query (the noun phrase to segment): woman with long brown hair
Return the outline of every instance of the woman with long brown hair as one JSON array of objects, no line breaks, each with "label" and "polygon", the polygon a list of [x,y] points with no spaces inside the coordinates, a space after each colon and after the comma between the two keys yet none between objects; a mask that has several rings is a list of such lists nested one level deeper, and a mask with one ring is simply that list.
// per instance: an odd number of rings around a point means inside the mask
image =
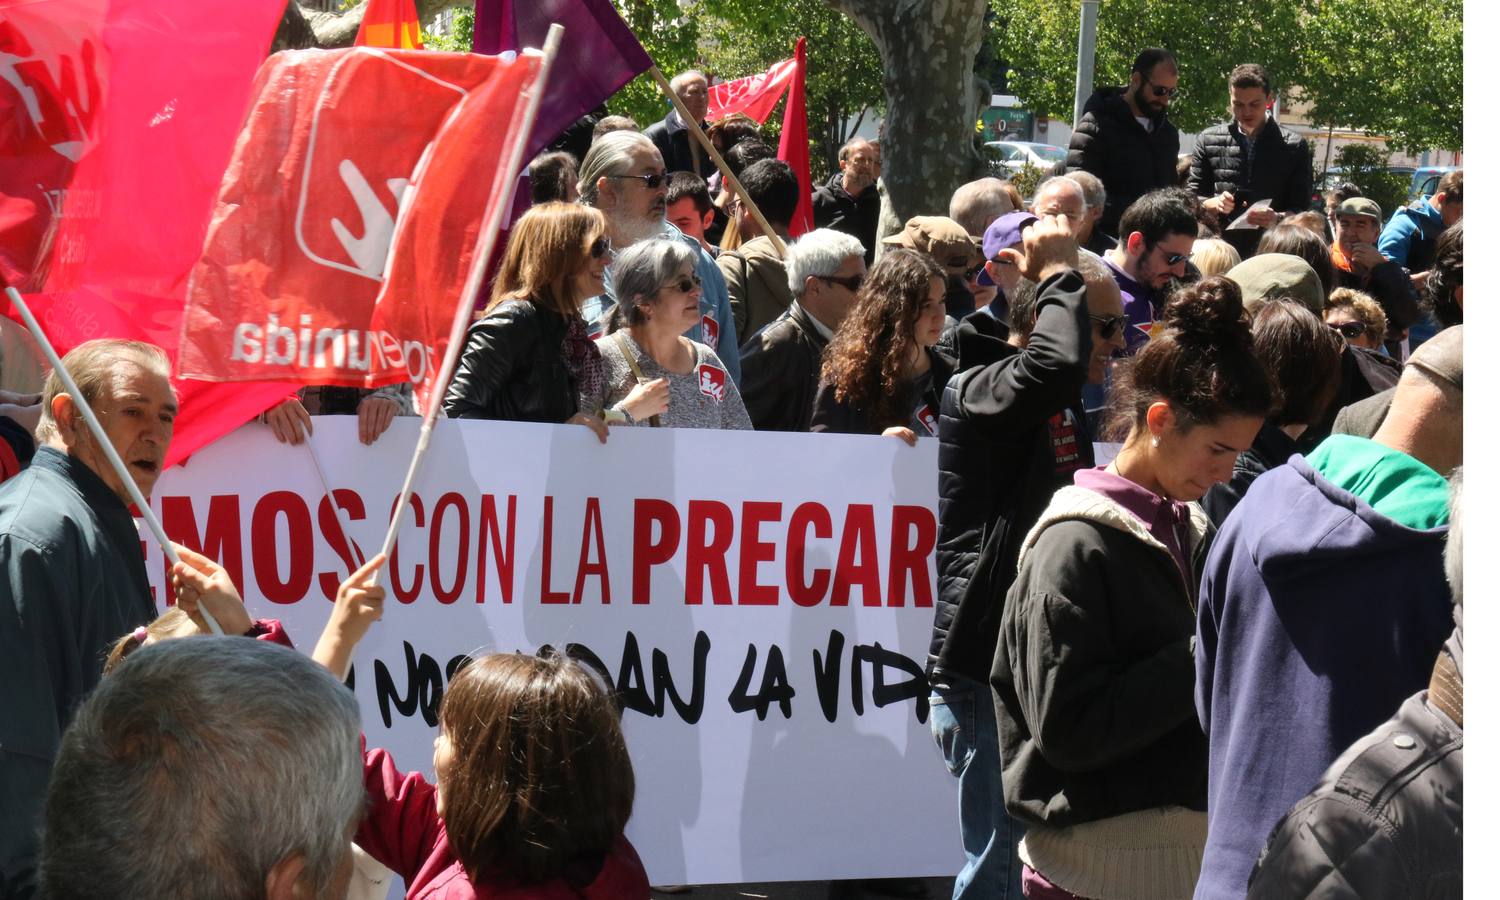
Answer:
[{"label": "woman with long brown hair", "polygon": [[[531,209],[515,224],[485,317],[470,326],[464,348],[443,405],[449,418],[472,418],[579,424],[590,427],[603,442],[607,436],[600,410],[585,408],[586,401],[601,396],[605,371],[599,351],[590,338],[579,308],[584,299],[603,293],[604,269],[613,259],[604,218],[596,209],[576,204],[546,203]],[[641,397],[665,398],[665,385],[640,388]]]},{"label": "woman with long brown hair", "polygon": [[855,300],[854,306],[826,349],[823,359],[822,381],[814,401],[811,431],[894,435],[914,446],[918,436],[936,436],[940,395],[954,368],[954,361],[935,348],[945,321],[945,279],[943,270],[927,255],[904,249],[891,249],[872,267]]}]

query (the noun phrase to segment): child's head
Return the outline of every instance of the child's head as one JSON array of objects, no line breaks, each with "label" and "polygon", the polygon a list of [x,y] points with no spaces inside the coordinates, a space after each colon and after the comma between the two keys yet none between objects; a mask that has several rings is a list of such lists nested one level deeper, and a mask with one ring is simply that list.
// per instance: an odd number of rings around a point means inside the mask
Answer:
[{"label": "child's head", "polygon": [[147,626],[140,627],[118,639],[112,647],[106,659],[103,669],[103,674],[108,675],[129,655],[146,644],[160,640],[198,633],[197,629],[189,616],[179,607],[173,606]]},{"label": "child's head", "polygon": [[442,701],[434,761],[439,787],[439,809],[456,853],[474,880],[491,868],[502,869],[529,883],[556,877],[571,860],[605,853],[623,830],[633,806],[634,776],[617,713],[605,688],[580,664],[559,655],[491,654],[468,664],[452,681]]}]

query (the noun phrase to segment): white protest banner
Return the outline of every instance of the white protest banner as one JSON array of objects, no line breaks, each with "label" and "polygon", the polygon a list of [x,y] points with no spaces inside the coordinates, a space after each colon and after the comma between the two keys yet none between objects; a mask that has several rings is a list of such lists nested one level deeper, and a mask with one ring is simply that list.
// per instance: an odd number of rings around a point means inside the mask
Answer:
[{"label": "white protest banner", "polygon": [[[361,646],[352,671],[370,744],[390,749],[401,767],[429,773],[441,692],[465,654],[556,647],[599,660],[626,697],[625,729],[638,781],[629,832],[655,884],[951,874],[963,862],[954,813],[957,790],[929,733],[924,663],[933,619],[937,442],[911,447],[889,438],[686,430],[612,429],[606,446],[579,426],[441,420],[396,546],[384,616]],[[246,597],[252,617],[281,619],[302,652],[310,652],[351,566],[308,448],[279,445],[264,426],[242,428],[163,475],[152,501],[171,537],[222,561]],[[382,541],[418,421],[400,418],[372,448],[358,444],[353,417],[317,418],[315,448],[360,555],[374,554]],[[160,597],[165,566],[153,546],[147,564]]]}]

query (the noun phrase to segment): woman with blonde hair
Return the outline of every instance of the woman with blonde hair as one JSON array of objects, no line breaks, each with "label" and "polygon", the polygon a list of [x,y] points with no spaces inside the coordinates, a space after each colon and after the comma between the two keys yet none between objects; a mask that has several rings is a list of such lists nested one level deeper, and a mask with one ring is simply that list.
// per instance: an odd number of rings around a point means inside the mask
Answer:
[{"label": "woman with blonde hair", "polygon": [[1218,238],[1201,238],[1194,241],[1190,260],[1203,276],[1223,275],[1242,261],[1239,252],[1228,242]]},{"label": "woman with blonde hair", "polygon": [[1387,329],[1387,318],[1379,303],[1369,294],[1350,288],[1338,288],[1331,293],[1323,308],[1323,318],[1328,327],[1338,332],[1350,345],[1378,352],[1382,349]]},{"label": "woman with blonde hair", "polygon": [[584,400],[601,396],[606,370],[579,311],[584,300],[602,293],[604,270],[613,257],[603,215],[589,206],[553,202],[532,208],[514,225],[486,315],[470,326],[462,354],[443,404],[448,417],[579,424],[591,428],[603,443],[607,433],[599,410],[587,406]]}]

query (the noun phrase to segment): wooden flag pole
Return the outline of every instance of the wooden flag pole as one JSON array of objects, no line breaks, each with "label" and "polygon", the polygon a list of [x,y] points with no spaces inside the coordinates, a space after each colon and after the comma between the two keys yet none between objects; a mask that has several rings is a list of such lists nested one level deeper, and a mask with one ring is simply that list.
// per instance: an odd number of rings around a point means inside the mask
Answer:
[{"label": "wooden flag pole", "polygon": [[[485,231],[480,236],[474,263],[470,268],[452,325],[444,358],[428,402],[415,450],[382,547],[387,561],[379,570],[380,584],[385,584],[390,559],[416,479],[429,446],[438,409],[459,358],[473,307],[485,279],[485,268],[482,264],[495,244],[505,212],[510,208],[521,166],[526,162],[518,152],[506,161],[510,168],[496,173],[501,180],[501,191],[488,212]],[[562,26],[553,23],[549,29],[542,52],[543,61],[522,119],[512,137],[517,147],[524,147],[530,136],[549,74],[555,61],[564,31]]]},{"label": "wooden flag pole", "polygon": [[659,69],[654,64],[648,71],[672,103],[680,118],[708,154],[733,192],[744,205],[772,243],[779,257],[784,257],[786,252],[785,244],[767,221],[762,213],[745,191],[727,164],[686,108],[684,103]]},{"label": "wooden flag pole", "polygon": [[[30,310],[23,297],[14,287],[6,286],[5,293],[21,315],[26,325],[81,413],[90,431],[105,455],[110,465],[127,489],[133,501],[167,559],[174,564],[181,561],[172,543],[167,537],[158,519],[117,452],[89,404]],[[199,611],[213,635],[223,634],[222,629],[203,603],[199,603]]]}]

